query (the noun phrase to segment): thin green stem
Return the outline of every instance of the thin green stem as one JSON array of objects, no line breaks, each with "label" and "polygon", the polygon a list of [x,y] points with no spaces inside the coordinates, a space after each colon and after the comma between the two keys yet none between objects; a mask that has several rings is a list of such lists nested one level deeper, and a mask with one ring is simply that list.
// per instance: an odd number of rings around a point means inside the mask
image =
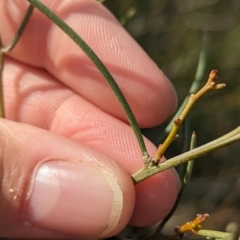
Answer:
[{"label": "thin green stem", "polygon": [[[199,235],[206,237],[209,237],[215,239],[221,239],[225,238],[224,239],[229,237],[230,238],[231,238],[231,234],[233,233],[224,232],[209,230],[204,229],[200,229],[198,232],[198,236]],[[240,235],[238,239],[239,240],[240,240]]]},{"label": "thin green stem", "polygon": [[123,27],[136,13],[136,8],[134,7],[130,7],[123,15],[122,17],[121,15],[120,22]]},{"label": "thin green stem", "polygon": [[29,21],[31,16],[34,9],[34,6],[30,4],[22,22],[15,36],[14,37],[13,41],[6,47],[1,50],[5,53],[9,52],[15,47],[22,35]]},{"label": "thin green stem", "polygon": [[184,163],[203,156],[208,154],[213,151],[226,146],[237,141],[240,141],[240,125],[239,127],[217,139],[201,146],[192,150],[182,154],[170,159],[169,160],[152,167],[144,167],[134,174],[132,176],[134,183],[136,184],[142,181],[147,178],[170,168],[172,168]]},{"label": "thin green stem", "polygon": [[173,122],[176,117],[180,115],[188,101],[190,95],[196,92],[197,92],[200,87],[201,81],[202,81],[206,66],[207,53],[208,39],[208,35],[206,31],[204,31],[203,34],[202,41],[202,45],[199,57],[197,68],[194,79],[190,88],[188,94],[185,98],[181,105],[178,109],[174,116],[167,126],[165,130],[165,132],[167,135],[170,131],[173,125]]},{"label": "thin green stem", "polygon": [[4,59],[4,55],[9,52],[15,47],[22,35],[29,21],[31,16],[34,9],[34,6],[30,4],[22,22],[19,28],[12,41],[8,46],[4,47],[3,47],[1,39],[0,40],[0,116],[1,118],[5,118],[4,100],[3,81],[3,75]]},{"label": "thin green stem", "polygon": [[142,153],[142,156],[146,158],[148,157],[148,155],[144,141],[141,132],[134,115],[126,99],[112,76],[105,66],[99,58],[87,44],[76,32],[61,19],[54,13],[38,0],[26,0],[30,3],[52,21],[70,37],[85,53],[91,60],[102,74],[109,84],[125,112],[126,115],[132,127],[135,134]]}]

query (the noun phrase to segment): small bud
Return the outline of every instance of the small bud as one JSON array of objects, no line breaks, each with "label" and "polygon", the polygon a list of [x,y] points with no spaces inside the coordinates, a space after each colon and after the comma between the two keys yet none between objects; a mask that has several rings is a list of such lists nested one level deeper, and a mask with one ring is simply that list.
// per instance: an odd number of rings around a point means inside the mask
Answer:
[{"label": "small bud", "polygon": [[209,81],[211,81],[211,82],[216,80],[218,76],[218,74],[217,76],[218,70],[212,70],[209,75]]},{"label": "small bud", "polygon": [[174,124],[178,125],[178,126],[182,124],[182,120],[180,118],[176,118],[174,121]]},{"label": "small bud", "polygon": [[221,89],[227,86],[225,85],[227,84],[221,83],[223,84],[218,84],[213,88],[216,89]]},{"label": "small bud", "polygon": [[180,135],[176,134],[174,139],[172,140],[177,140],[175,139],[179,138],[179,136]]}]

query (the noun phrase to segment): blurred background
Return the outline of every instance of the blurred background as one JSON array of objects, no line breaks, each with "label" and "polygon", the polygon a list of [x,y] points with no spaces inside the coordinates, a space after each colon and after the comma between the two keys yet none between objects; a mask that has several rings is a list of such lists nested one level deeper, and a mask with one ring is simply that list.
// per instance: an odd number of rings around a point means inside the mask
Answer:
[{"label": "blurred background", "polygon": [[[197,133],[197,145],[199,146],[225,134],[238,126],[240,117],[240,0],[234,0],[154,0],[144,1],[140,0],[107,0],[102,3],[115,15],[127,30],[170,79],[175,87],[178,95],[180,105],[187,94],[195,75],[202,46],[203,36],[205,37],[204,47],[207,48],[207,55],[204,61],[205,66],[201,87],[205,82],[211,69],[219,69],[219,77],[218,82],[228,84],[225,89],[208,93],[194,106],[187,119],[187,134],[190,138],[192,130]],[[200,159],[196,160],[191,181],[187,188],[180,205],[172,218],[166,226],[166,231],[172,232],[175,225],[180,225],[195,218],[196,213],[210,213],[210,218],[203,224],[205,228],[216,230],[225,230],[227,223],[234,221],[240,222],[240,159],[239,155],[240,149],[240,143],[236,143]],[[166,125],[151,129],[143,129],[143,133],[157,145],[162,141],[162,134]],[[171,147],[166,154],[168,159],[181,153],[183,146],[181,136]]]}]

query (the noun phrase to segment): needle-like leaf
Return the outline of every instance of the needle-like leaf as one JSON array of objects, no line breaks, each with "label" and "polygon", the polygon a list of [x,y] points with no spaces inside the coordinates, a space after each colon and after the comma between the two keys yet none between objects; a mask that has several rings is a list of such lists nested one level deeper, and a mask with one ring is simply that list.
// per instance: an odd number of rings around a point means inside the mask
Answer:
[{"label": "needle-like leaf", "polygon": [[52,21],[70,37],[85,53],[91,60],[102,74],[109,84],[119,101],[132,127],[135,134],[142,153],[143,159],[148,159],[148,154],[146,148],[140,129],[138,125],[135,117],[127,101],[119,87],[113,77],[105,66],[99,58],[83,39],[69,26],[60,18],[48,8],[38,0],[26,0],[30,3],[47,17]]}]

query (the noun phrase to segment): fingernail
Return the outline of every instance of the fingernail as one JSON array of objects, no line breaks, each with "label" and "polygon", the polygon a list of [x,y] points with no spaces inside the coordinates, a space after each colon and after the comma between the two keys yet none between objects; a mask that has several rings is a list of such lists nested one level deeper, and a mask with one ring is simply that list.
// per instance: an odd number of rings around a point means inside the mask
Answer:
[{"label": "fingernail", "polygon": [[25,208],[25,216],[27,220],[32,226],[79,236],[90,237],[94,237],[105,236],[115,228],[119,221],[122,208],[122,192],[120,187],[115,179],[110,172],[102,168],[68,161],[50,161],[42,164],[37,170],[35,174],[29,197],[27,198]]}]

